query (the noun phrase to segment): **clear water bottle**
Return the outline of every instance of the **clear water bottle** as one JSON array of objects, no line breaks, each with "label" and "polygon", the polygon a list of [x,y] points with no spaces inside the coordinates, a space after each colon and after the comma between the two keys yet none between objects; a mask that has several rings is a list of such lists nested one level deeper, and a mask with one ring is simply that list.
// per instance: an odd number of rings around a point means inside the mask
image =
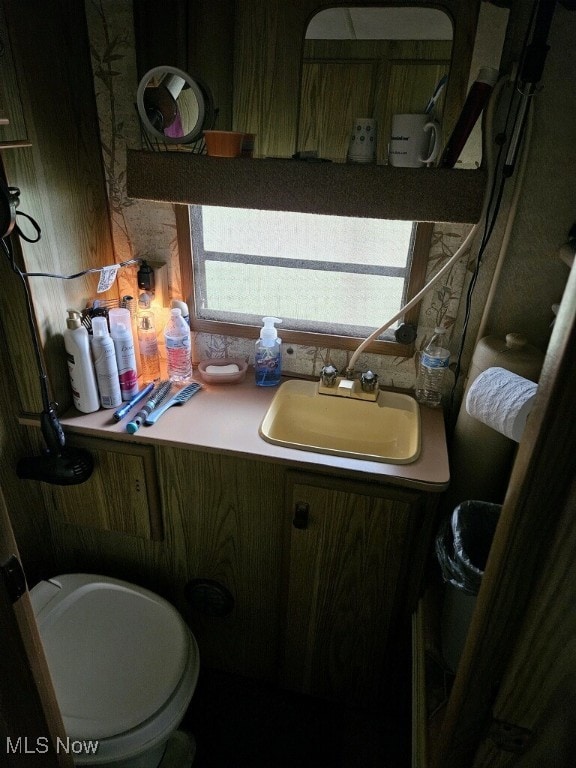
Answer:
[{"label": "clear water bottle", "polygon": [[180,308],[173,308],[170,313],[170,317],[164,331],[167,359],[167,366],[168,378],[175,383],[184,384],[192,380],[191,345],[191,337],[190,328],[182,316]]},{"label": "clear water bottle", "polygon": [[446,329],[437,326],[433,336],[421,354],[420,359],[416,387],[416,398],[419,403],[432,407],[439,407],[441,403],[445,375],[449,365],[450,353],[445,346],[444,336]]}]

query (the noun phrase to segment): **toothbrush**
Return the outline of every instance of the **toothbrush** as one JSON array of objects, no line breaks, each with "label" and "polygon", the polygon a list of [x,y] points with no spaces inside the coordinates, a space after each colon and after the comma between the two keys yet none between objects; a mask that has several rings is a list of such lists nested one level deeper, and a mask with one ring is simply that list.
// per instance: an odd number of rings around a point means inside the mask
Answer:
[{"label": "toothbrush", "polygon": [[144,424],[147,426],[154,424],[167,409],[174,405],[180,405],[185,403],[203,387],[199,384],[195,382],[189,384],[161,405],[153,410],[145,419]]},{"label": "toothbrush", "polygon": [[169,380],[161,382],[154,390],[150,398],[143,407],[130,422],[127,422],[126,429],[130,434],[134,434],[153,410],[155,408],[162,403],[169,394],[172,384]]},{"label": "toothbrush", "polygon": [[425,114],[429,114],[433,111],[438,100],[446,84],[448,77],[447,75],[444,75],[437,84],[435,89],[426,106],[425,111],[424,109]]}]

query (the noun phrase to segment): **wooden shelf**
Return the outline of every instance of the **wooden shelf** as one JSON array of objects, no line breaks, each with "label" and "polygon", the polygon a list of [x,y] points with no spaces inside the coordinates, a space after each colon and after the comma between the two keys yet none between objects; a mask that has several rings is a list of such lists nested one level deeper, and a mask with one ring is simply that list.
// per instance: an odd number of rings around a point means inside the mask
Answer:
[{"label": "wooden shelf", "polygon": [[306,212],[322,214],[421,221],[473,223],[479,221],[486,182],[486,172],[482,169],[470,171],[435,168],[397,168],[386,165],[359,165],[340,163],[299,161],[290,159],[215,158],[187,152],[158,152],[127,150],[127,191],[128,197],[183,204],[198,204],[233,207]]}]

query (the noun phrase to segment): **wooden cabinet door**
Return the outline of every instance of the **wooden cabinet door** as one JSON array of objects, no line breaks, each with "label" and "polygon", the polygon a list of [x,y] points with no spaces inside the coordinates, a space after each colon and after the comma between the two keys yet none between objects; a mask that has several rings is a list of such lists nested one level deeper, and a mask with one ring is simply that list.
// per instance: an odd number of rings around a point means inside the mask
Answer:
[{"label": "wooden cabinet door", "polygon": [[[283,468],[277,465],[213,453],[163,448],[159,458],[163,500],[166,512],[166,540],[169,557],[173,565],[173,578],[179,588],[192,584],[196,585],[183,607],[199,644],[202,663],[209,667],[248,677],[275,680],[278,661],[279,593],[281,566],[283,491]],[[234,602],[223,615],[215,615],[193,599],[204,582],[225,588]]]},{"label": "wooden cabinet door", "polygon": [[421,497],[419,493],[316,478],[302,479],[295,474],[289,476],[287,500],[292,521],[288,560],[287,608],[285,619],[285,652],[281,678],[286,687],[310,694],[364,704],[377,701],[380,695],[388,646],[394,622],[402,612],[403,596],[411,591],[407,588],[410,547],[421,511]]},{"label": "wooden cabinet door", "polygon": [[78,485],[66,486],[51,486],[42,489],[54,524],[64,524],[104,531],[112,531],[159,542],[163,537],[163,526],[157,481],[153,447],[134,443],[125,443],[97,438],[91,438],[74,435],[67,439],[67,444],[88,450],[94,461],[94,470],[87,481]]}]

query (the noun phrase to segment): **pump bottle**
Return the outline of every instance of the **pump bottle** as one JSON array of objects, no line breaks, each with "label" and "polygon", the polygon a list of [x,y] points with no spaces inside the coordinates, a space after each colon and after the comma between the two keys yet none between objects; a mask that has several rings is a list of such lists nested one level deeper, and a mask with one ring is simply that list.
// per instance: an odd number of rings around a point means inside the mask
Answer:
[{"label": "pump bottle", "polygon": [[263,317],[264,324],[260,332],[260,337],[257,341],[255,347],[255,381],[258,386],[275,386],[279,384],[281,379],[281,340],[278,336],[277,330],[275,326],[276,323],[282,323],[281,319],[274,317]]},{"label": "pump bottle", "polygon": [[76,310],[68,309],[67,326],[63,334],[73,398],[74,405],[80,412],[89,413],[99,410],[100,405],[96,377],[91,357],[89,337],[87,330],[81,323],[81,314]]}]

